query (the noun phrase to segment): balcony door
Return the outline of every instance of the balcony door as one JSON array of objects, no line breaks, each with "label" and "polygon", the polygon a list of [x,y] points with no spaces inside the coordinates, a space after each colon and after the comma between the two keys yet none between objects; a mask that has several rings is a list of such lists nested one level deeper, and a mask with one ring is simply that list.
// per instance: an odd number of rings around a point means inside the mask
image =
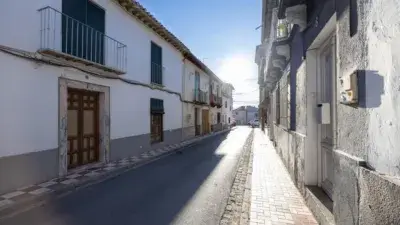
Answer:
[{"label": "balcony door", "polygon": [[105,14],[104,10],[95,4],[88,0],[63,0],[62,3],[62,52],[71,55],[104,65],[104,54],[107,47],[107,43],[104,43],[105,23]]},{"label": "balcony door", "polygon": [[195,100],[200,100],[199,92],[200,88],[200,75],[198,71],[195,71],[195,82],[194,86]]}]

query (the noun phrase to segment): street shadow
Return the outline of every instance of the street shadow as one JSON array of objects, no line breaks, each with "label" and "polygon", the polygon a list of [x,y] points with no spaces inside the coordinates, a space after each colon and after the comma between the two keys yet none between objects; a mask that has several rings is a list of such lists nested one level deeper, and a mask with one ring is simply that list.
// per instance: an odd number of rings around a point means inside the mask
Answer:
[{"label": "street shadow", "polygon": [[[129,224],[148,225],[169,224],[173,223],[177,216],[183,214],[186,218],[194,215],[185,215],[187,205],[200,189],[203,194],[205,182],[220,163],[225,155],[218,150],[230,133],[204,140],[172,155],[128,172],[109,180],[80,190],[70,194],[41,208],[32,210],[23,214],[8,224],[41,224],[45,222],[52,224],[84,225]],[[215,175],[205,184],[214,186]],[[227,179],[231,178],[224,174]],[[224,183],[229,185],[228,180]]]}]

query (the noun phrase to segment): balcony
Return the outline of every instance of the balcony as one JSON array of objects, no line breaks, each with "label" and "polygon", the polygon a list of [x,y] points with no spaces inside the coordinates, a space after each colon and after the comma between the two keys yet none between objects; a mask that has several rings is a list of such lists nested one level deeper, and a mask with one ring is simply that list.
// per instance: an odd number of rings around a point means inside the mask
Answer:
[{"label": "balcony", "polygon": [[203,91],[199,89],[194,89],[193,91],[194,95],[194,99],[193,101],[198,104],[207,104],[207,97],[208,93]]},{"label": "balcony", "polygon": [[217,96],[216,99],[216,104],[217,108],[221,108],[223,103],[222,102],[222,97]]},{"label": "balcony", "polygon": [[218,96],[214,94],[210,94],[210,106],[215,107],[221,108],[222,106],[222,97]]},{"label": "balcony", "polygon": [[124,44],[73,18],[51,7],[47,7],[39,9],[40,17],[40,47],[39,52],[45,54],[57,57],[62,57],[68,60],[74,61],[103,70],[120,74],[126,73],[127,61],[127,46]]}]

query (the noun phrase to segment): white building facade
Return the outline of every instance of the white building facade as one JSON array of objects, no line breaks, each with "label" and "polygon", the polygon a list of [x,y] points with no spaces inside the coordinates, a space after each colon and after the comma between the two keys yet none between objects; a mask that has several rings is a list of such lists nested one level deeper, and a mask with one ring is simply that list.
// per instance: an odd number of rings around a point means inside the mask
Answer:
[{"label": "white building facade", "polygon": [[233,105],[233,94],[234,88],[231,84],[227,83],[223,83],[222,86],[222,123],[224,128],[226,128],[230,126],[233,122],[233,109],[232,111]]},{"label": "white building facade", "polygon": [[[108,0],[74,0],[28,1],[23,6],[15,1],[5,0],[0,3],[1,21],[14,21],[0,24],[0,30],[4,31],[0,37],[0,102],[2,109],[0,120],[0,193],[65,175],[76,168],[106,162],[137,155],[149,150],[180,142],[183,137],[183,128],[186,124],[184,99],[190,98],[186,88],[182,74],[188,61],[197,62],[201,67],[206,68],[175,36],[168,31],[137,2],[125,0],[114,1]],[[13,171],[11,180],[9,171]],[[205,77],[202,82],[207,85]],[[83,9],[77,12],[76,7]]]}]

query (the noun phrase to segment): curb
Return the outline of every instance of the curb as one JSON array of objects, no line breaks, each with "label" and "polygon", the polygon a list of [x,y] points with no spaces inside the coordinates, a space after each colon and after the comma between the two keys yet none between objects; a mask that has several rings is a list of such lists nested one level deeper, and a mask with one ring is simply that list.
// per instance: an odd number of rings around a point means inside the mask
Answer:
[{"label": "curb", "polygon": [[225,130],[214,133],[207,136],[201,137],[197,140],[194,140],[186,145],[183,145],[169,151],[153,157],[128,165],[122,167],[106,173],[93,177],[87,179],[76,183],[69,186],[64,187],[42,195],[33,197],[29,199],[22,201],[0,208],[0,222],[5,219],[9,218],[15,215],[29,210],[46,204],[72,193],[77,190],[91,186],[117,177],[129,171],[151,163],[171,155],[182,149],[187,148],[198,145],[203,141],[209,138],[217,136],[231,131],[232,129]]}]

